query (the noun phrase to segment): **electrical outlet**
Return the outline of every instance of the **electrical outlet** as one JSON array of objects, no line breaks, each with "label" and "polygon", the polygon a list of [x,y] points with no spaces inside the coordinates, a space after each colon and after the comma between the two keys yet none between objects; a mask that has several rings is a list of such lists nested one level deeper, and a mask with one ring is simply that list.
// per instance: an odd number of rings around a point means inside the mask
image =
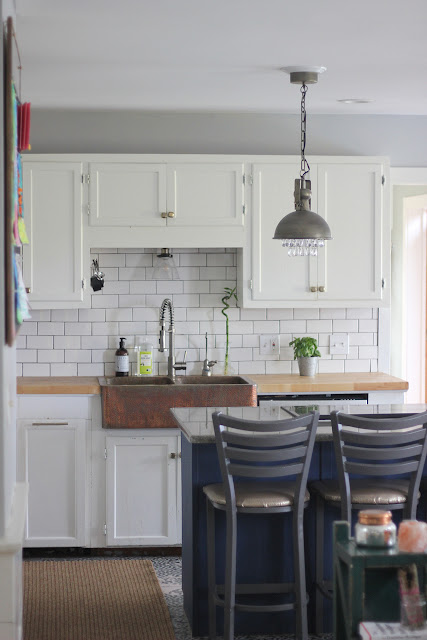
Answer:
[{"label": "electrical outlet", "polygon": [[272,334],[268,335],[260,335],[260,355],[280,355],[280,336],[276,334]]},{"label": "electrical outlet", "polygon": [[345,354],[343,355],[349,354],[349,337],[347,333],[343,333],[330,334],[330,346],[329,351],[331,355],[336,354]]}]

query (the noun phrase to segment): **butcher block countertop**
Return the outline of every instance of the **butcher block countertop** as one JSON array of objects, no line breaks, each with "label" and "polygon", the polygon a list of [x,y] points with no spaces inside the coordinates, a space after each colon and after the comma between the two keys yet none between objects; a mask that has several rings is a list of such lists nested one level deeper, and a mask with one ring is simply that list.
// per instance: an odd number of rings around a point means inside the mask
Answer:
[{"label": "butcher block countertop", "polygon": [[284,393],[331,392],[404,390],[408,390],[408,382],[381,372],[374,373],[321,373],[311,377],[301,376],[297,374],[285,374],[251,375],[250,377],[257,385],[257,394],[268,393]]},{"label": "butcher block countertop", "polygon": [[[274,374],[245,376],[256,382],[258,394],[267,393],[291,393],[357,391],[408,390],[408,382],[384,373],[377,373],[324,373],[318,374],[313,377],[306,377],[295,374]],[[100,385],[97,377],[17,377],[17,394],[100,394]]]},{"label": "butcher block countertop", "polygon": [[17,394],[81,394],[100,394],[100,387],[98,377],[80,377],[76,376],[64,377],[59,377],[54,376],[50,377],[17,377]]}]

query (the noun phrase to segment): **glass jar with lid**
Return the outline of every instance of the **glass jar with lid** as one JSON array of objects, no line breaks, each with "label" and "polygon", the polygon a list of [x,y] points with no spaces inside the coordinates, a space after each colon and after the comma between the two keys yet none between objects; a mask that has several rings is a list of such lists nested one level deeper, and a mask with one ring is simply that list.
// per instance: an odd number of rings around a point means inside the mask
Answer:
[{"label": "glass jar with lid", "polygon": [[363,546],[378,547],[386,548],[394,546],[396,542],[396,527],[392,520],[392,515],[390,511],[373,509],[371,510],[361,510],[358,515],[358,521],[355,527],[355,538],[357,545]]}]

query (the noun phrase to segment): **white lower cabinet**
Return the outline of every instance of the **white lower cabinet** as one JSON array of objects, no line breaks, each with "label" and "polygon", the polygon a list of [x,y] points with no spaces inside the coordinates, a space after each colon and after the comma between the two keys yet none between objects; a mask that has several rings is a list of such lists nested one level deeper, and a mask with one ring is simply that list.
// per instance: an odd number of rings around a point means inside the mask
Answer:
[{"label": "white lower cabinet", "polygon": [[179,447],[180,441],[178,436],[162,436],[150,431],[149,435],[124,435],[106,436],[105,456],[106,460],[106,546],[120,545],[124,546],[135,545],[156,546],[177,544],[178,540],[177,487],[180,474],[180,455]]},{"label": "white lower cabinet", "polygon": [[87,421],[82,419],[64,420],[18,420],[18,476],[29,483],[29,490],[24,547],[67,547],[84,546],[86,542],[86,493],[87,489],[86,454]]}]

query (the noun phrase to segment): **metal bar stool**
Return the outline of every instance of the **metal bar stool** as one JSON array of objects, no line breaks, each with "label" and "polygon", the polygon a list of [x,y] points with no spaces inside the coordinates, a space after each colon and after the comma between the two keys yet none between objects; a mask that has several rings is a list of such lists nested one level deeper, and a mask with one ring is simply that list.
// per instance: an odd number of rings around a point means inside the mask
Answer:
[{"label": "metal bar stool", "polygon": [[325,502],[340,509],[340,519],[351,523],[352,510],[383,507],[389,510],[402,510],[404,518],[415,519],[419,492],[419,487],[427,452],[427,412],[404,416],[391,415],[378,417],[362,417],[334,411],[331,416],[335,457],[337,468],[337,480],[321,480],[310,483],[309,488],[316,498],[316,564],[315,573],[316,595],[316,633],[321,633],[323,624],[323,596],[332,599],[332,582],[324,579],[324,539],[325,535],[324,516]]},{"label": "metal bar stool", "polygon": [[[207,502],[208,599],[209,615],[209,638],[213,640],[216,636],[216,606],[224,607],[224,640],[234,639],[234,611],[275,612],[296,609],[296,637],[300,640],[307,640],[307,599],[305,573],[303,522],[304,508],[308,505],[309,495],[306,489],[308,473],[313,450],[319,414],[315,411],[302,417],[276,421],[251,421],[227,416],[215,411],[213,418],[216,442],[222,478],[222,483],[204,486]],[[237,514],[288,513],[293,512],[294,583],[254,584],[236,584]],[[215,508],[226,512],[226,538],[225,585],[216,585],[215,556]],[[267,594],[271,593],[294,593],[294,602],[275,604],[250,604],[236,602],[236,594]],[[251,479],[235,482],[235,477]]]}]

